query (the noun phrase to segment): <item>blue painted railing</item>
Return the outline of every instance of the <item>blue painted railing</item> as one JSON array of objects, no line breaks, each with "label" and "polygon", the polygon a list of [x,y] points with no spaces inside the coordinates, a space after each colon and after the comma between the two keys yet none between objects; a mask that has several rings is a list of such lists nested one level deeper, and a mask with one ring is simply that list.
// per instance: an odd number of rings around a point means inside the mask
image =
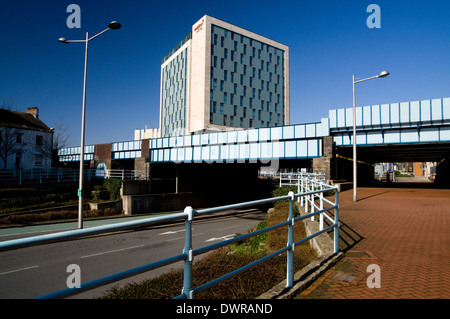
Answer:
[{"label": "blue painted railing", "polygon": [[[55,298],[64,298],[118,281],[129,277],[180,261],[184,260],[184,280],[182,294],[174,298],[178,299],[183,298],[192,299],[195,294],[241,273],[282,253],[287,252],[287,275],[286,286],[292,289],[294,282],[294,247],[334,228],[334,252],[339,253],[339,216],[338,193],[337,187],[332,187],[320,181],[311,179],[306,175],[302,175],[303,184],[309,191],[296,193],[291,192],[287,195],[199,210],[195,210],[189,206],[185,208],[184,212],[110,225],[99,226],[86,229],[80,229],[53,234],[31,237],[0,242],[0,252],[31,246],[68,240],[85,236],[138,228],[180,219],[184,219],[186,228],[184,249],[182,253],[165,259],[81,284],[79,288],[68,288],[40,297],[44,299]],[[275,202],[281,200],[289,200],[289,212],[288,219],[284,222],[230,239],[197,249],[192,248],[192,223],[195,217],[208,214]],[[284,226],[288,226],[287,246],[262,258],[199,287],[192,287],[192,268],[194,256],[247,239],[254,236],[277,229]],[[295,242],[293,236],[293,228],[295,223],[306,218],[314,218],[315,215],[320,215],[322,221],[324,215],[333,222],[326,229],[321,226],[318,232]],[[305,203],[309,202],[314,207],[322,208],[297,218],[293,218],[293,207],[295,198],[305,199]],[[324,198],[323,193],[333,191],[335,195],[335,203]],[[334,210],[334,219],[330,218],[326,213]],[[325,202],[331,206],[323,208]],[[318,205],[314,204],[317,199]]]}]

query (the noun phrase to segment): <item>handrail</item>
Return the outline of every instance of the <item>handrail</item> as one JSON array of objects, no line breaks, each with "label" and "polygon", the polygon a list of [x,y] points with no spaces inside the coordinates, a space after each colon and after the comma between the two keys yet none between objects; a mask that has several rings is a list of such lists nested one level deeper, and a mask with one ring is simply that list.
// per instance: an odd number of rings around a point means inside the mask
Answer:
[{"label": "handrail", "polygon": [[[339,219],[338,188],[320,183],[320,189],[315,189],[311,185],[311,190],[294,194],[292,191],[287,195],[204,209],[196,210],[189,206],[185,208],[184,212],[171,214],[115,224],[75,230],[52,234],[0,242],[0,252],[9,250],[55,242],[92,235],[145,227],[160,222],[166,222],[184,218],[186,226],[184,249],[182,253],[171,257],[88,282],[81,284],[79,288],[68,288],[40,297],[41,298],[62,298],[74,295],[101,286],[176,262],[184,260],[184,287],[181,295],[174,297],[192,299],[195,294],[232,277],[282,253],[287,252],[287,287],[293,287],[294,266],[293,261],[293,254],[295,246],[334,228],[334,253],[338,253],[339,249],[338,241],[339,237]],[[196,216],[279,201],[288,199],[289,203],[289,218],[284,222],[203,247],[194,250],[192,246],[192,222]],[[288,226],[288,242],[287,246],[262,258],[212,281],[196,288],[192,287],[192,268],[194,256],[267,232],[284,226]],[[318,214],[322,215],[329,210],[334,210],[334,220],[326,216],[332,220],[332,224],[326,228],[321,227],[319,231],[297,242],[293,241],[293,227],[296,222],[308,218],[313,218]],[[324,197],[320,196],[321,201],[320,205],[321,209],[317,210],[296,218],[293,217],[293,203],[295,198],[312,197],[330,190],[335,192],[335,202],[325,201],[332,205],[323,209]],[[305,185],[312,184],[308,177],[303,177]]]}]

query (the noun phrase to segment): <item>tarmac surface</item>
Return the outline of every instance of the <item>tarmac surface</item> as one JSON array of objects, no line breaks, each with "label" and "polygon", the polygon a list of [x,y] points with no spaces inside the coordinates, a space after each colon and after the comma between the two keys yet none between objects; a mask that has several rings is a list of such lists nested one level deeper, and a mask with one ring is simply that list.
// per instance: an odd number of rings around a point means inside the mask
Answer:
[{"label": "tarmac surface", "polygon": [[305,290],[298,295],[295,299],[450,299],[450,189],[432,189],[430,184],[408,184],[394,183],[392,188],[358,188],[358,202],[353,202],[353,190],[347,190],[339,194],[340,212],[340,248],[345,254],[344,258],[327,271]]}]

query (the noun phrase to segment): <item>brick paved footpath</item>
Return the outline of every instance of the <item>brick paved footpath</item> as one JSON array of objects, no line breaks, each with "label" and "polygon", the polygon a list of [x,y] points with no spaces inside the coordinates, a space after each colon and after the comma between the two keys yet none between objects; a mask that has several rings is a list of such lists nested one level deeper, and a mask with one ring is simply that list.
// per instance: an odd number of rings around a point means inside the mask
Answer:
[{"label": "brick paved footpath", "polygon": [[[353,190],[348,190],[340,193],[340,247],[345,253],[345,257],[325,273],[297,297],[297,299],[444,299],[450,298],[450,189],[410,188],[358,188],[358,202],[352,202]],[[372,264],[379,265],[380,288],[369,288],[367,282],[375,284],[375,271],[367,268]]]}]

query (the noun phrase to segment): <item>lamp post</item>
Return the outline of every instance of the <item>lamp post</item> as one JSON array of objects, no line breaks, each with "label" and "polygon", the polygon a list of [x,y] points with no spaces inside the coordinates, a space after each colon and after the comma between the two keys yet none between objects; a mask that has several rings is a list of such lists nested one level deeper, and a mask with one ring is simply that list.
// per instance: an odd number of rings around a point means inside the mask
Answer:
[{"label": "lamp post", "polygon": [[83,228],[83,197],[82,192],[83,188],[84,166],[84,158],[85,128],[85,119],[86,97],[87,70],[88,52],[88,43],[95,38],[107,31],[111,29],[116,30],[121,28],[121,24],[116,21],[112,21],[109,25],[108,28],[95,35],[90,38],[88,32],[86,32],[86,40],[68,40],[64,38],[59,38],[58,41],[67,44],[73,42],[78,42],[85,43],[85,53],[84,76],[83,93],[82,114],[81,135],[80,158],[79,186],[78,193],[79,200],[78,211],[78,228]]},{"label": "lamp post", "polygon": [[355,75],[353,75],[353,201],[356,202],[357,200],[357,162],[356,141],[356,107],[355,88],[355,84],[358,83],[377,78],[382,78],[387,77],[390,73],[386,71],[381,71],[378,75],[374,76],[364,79],[355,81]]}]

